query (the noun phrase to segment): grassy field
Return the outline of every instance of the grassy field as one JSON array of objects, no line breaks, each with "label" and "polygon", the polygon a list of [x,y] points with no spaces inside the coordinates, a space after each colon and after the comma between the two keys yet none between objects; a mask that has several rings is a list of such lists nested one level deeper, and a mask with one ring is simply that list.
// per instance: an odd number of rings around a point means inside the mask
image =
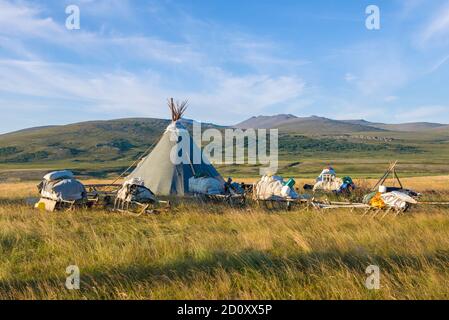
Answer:
[{"label": "grassy field", "polygon": [[[405,216],[380,219],[362,217],[359,213],[342,210],[327,213],[301,210],[268,212],[253,206],[242,209],[233,209],[220,205],[183,204],[175,206],[172,211],[155,215],[136,217],[99,210],[58,213],[47,213],[36,211],[23,203],[26,198],[35,195],[34,182],[0,184],[0,299],[251,299],[449,299],[449,208],[416,208]],[[407,179],[407,186],[423,191],[427,189],[430,180],[446,197],[449,193],[447,177]],[[65,289],[66,269],[68,265],[78,265],[81,273],[81,290]],[[365,287],[366,267],[372,264],[380,266],[380,290],[369,290]]]}]

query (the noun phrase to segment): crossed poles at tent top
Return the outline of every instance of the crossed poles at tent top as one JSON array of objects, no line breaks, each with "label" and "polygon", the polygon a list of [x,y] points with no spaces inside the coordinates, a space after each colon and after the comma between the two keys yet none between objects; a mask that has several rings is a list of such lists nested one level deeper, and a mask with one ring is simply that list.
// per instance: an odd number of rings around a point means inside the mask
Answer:
[{"label": "crossed poles at tent top", "polygon": [[393,178],[397,180],[402,190],[403,186],[398,176],[396,170],[396,166],[398,161],[397,159],[394,163],[390,164],[389,168],[388,169],[384,174],[378,181],[373,188],[372,191],[375,191],[378,187],[379,185],[383,185],[383,183],[387,180],[391,173],[393,176]]}]

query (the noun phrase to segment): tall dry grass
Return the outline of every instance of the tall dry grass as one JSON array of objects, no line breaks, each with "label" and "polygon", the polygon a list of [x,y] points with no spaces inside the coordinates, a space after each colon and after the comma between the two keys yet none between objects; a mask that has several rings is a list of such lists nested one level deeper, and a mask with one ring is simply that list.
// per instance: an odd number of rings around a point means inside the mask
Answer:
[{"label": "tall dry grass", "polygon": [[[321,212],[300,210],[268,212],[258,208],[231,209],[221,205],[179,204],[168,213],[148,216],[134,217],[100,210],[56,213],[37,212],[24,204],[24,199],[36,195],[35,183],[0,184],[0,299],[264,299],[402,299],[449,298],[449,211],[448,207],[415,209],[405,216],[375,219],[346,211]],[[371,264],[379,265],[381,273],[381,289],[372,291],[365,288],[365,268]],[[81,275],[81,290],[72,291],[65,288],[66,267],[74,264],[80,267]],[[421,181],[411,180],[418,186]]]},{"label": "tall dry grass", "polygon": [[[0,207],[0,298],[5,299],[261,299],[400,299],[449,298],[449,217],[446,210],[416,211],[398,218],[373,219],[344,211],[328,213],[300,211],[269,213],[256,208],[242,209],[231,209],[224,206],[179,206],[169,213],[150,216],[133,217],[104,211],[89,211],[57,213],[44,213],[35,211],[24,205],[3,203]],[[374,291],[365,288],[365,268],[371,264],[380,265],[382,289]],[[66,266],[75,264],[80,267],[81,275],[81,290],[73,291],[65,289]]]}]

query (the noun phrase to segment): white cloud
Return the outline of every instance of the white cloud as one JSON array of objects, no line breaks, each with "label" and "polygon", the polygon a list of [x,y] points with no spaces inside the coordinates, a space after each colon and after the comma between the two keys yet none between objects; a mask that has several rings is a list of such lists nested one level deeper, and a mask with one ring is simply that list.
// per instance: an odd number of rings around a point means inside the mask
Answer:
[{"label": "white cloud", "polygon": [[37,37],[35,36],[41,37],[50,38],[57,34],[60,35],[61,29],[54,21],[51,17],[41,18],[35,18],[42,13],[41,9],[28,3],[22,2],[11,2],[3,0],[0,0],[0,32],[6,35],[13,36],[25,36],[28,38]]},{"label": "white cloud", "polygon": [[381,97],[390,96],[397,89],[405,85],[410,80],[410,67],[404,61],[402,52],[397,45],[388,41],[371,41],[364,42],[348,48],[348,50],[344,51],[340,60],[348,65],[354,72],[345,74],[345,80],[353,85],[358,91],[358,93],[367,97]]},{"label": "white cloud", "polygon": [[428,106],[423,106],[411,108],[408,109],[407,112],[397,112],[394,116],[398,121],[403,122],[424,122],[441,121],[442,117],[440,116],[447,114],[449,111],[449,106],[435,105],[430,105]]},{"label": "white cloud", "polygon": [[329,115],[327,117],[338,120],[356,120],[361,119],[369,121],[374,121],[378,115],[379,110],[378,109],[376,113],[371,109],[366,108],[362,108],[359,106],[355,106],[352,108],[345,108]]},{"label": "white cloud", "polygon": [[224,39],[229,45],[229,52],[231,55],[230,59],[237,61],[242,62],[258,70],[262,69],[266,69],[267,66],[272,68],[290,70],[309,64],[310,60],[288,57],[279,53],[279,44],[274,42],[255,38],[240,34],[232,34],[225,34]]},{"label": "white cloud", "polygon": [[347,82],[351,82],[357,79],[357,77],[351,73],[346,73],[344,77],[344,78]]},{"label": "white cloud", "polygon": [[448,60],[449,62],[449,54],[438,61],[430,68],[429,73],[432,73],[438,70],[439,69],[444,65],[445,65]]},{"label": "white cloud", "polygon": [[399,13],[399,18],[404,19],[406,19],[412,17],[413,19],[414,15],[416,15],[418,10],[421,10],[423,5],[425,5],[429,2],[425,0],[405,0],[407,1],[400,0],[396,0],[401,7],[401,11]]},{"label": "white cloud", "polygon": [[[183,13],[164,11],[164,2],[148,9],[148,15],[152,9],[155,18],[159,17],[163,32],[155,33],[156,29],[132,28],[128,25],[118,32],[112,25],[85,28],[75,32],[66,30],[63,22],[52,19],[47,9],[23,0],[13,2],[0,0],[0,91],[2,98],[0,109],[12,113],[10,106],[19,104],[24,111],[29,105],[30,114],[47,103],[49,113],[67,110],[67,117],[76,110],[95,110],[106,115],[166,117],[165,98],[172,96],[180,99],[189,98],[191,105],[187,116],[206,121],[229,123],[257,113],[293,112],[305,105],[317,111],[310,112],[337,118],[381,117],[390,112],[392,102],[399,98],[393,95],[415,78],[417,67],[405,59],[408,53],[395,41],[370,40],[348,46],[345,51],[333,50],[340,53],[321,65],[299,57],[298,49],[259,35],[244,34],[230,25],[218,25],[210,21],[197,20]],[[145,24],[136,20],[136,13],[127,1],[111,0],[80,0],[82,17],[101,17],[110,22],[109,17]],[[447,29],[443,11],[425,27],[428,39],[440,39]],[[306,85],[302,69],[307,69],[315,83]],[[432,67],[434,72],[448,61],[446,57]],[[417,109],[415,117],[421,117]],[[161,36],[166,31],[169,37]]]},{"label": "white cloud", "polygon": [[7,54],[11,55],[12,56],[17,56],[22,58],[31,59],[36,59],[37,57],[35,54],[26,48],[21,41],[16,39],[7,37],[0,35],[0,50],[2,50]]},{"label": "white cloud", "polygon": [[385,102],[393,102],[399,99],[397,98],[399,97],[392,95],[388,96],[387,95],[384,99]]},{"label": "white cloud", "polygon": [[407,69],[398,61],[376,61],[371,64],[366,66],[360,78],[357,83],[358,88],[366,95],[373,95],[386,94],[404,85],[408,81]]},{"label": "white cloud", "polygon": [[[17,52],[21,50],[25,52],[26,43],[30,40],[40,40],[45,42],[48,46],[52,45],[66,50],[98,59],[114,58],[118,56],[130,58],[132,57],[147,61],[158,61],[168,63],[190,63],[201,60],[199,53],[195,52],[188,43],[178,43],[165,41],[154,37],[148,37],[136,35],[126,36],[115,34],[106,35],[82,30],[72,31],[66,30],[63,24],[58,24],[50,17],[42,17],[42,10],[25,3],[13,4],[4,0],[0,0],[0,46]],[[27,50],[28,57],[32,54]],[[99,7],[99,2],[94,5]]]},{"label": "white cloud", "polygon": [[266,75],[256,75],[239,77],[220,72],[214,76],[214,81],[209,92],[197,92],[192,94],[191,101],[205,107],[202,110],[207,117],[213,118],[216,113],[221,114],[220,118],[224,120],[228,123],[244,117],[251,116],[264,110],[271,107],[275,109],[278,105],[300,99],[304,93],[305,85],[304,81],[300,78],[287,76],[273,77]]},{"label": "white cloud", "polygon": [[425,45],[432,40],[447,38],[449,35],[449,3],[446,3],[446,5],[440,8],[436,14],[432,17],[430,21],[428,21],[419,35],[419,39],[418,40],[421,45]]},{"label": "white cloud", "polygon": [[[123,108],[123,110],[156,112],[161,101],[165,101],[167,94],[158,85],[158,79],[151,74],[146,72],[138,75],[125,72],[119,72],[109,73],[93,71],[80,70],[74,65],[24,61],[0,61],[0,73],[5,76],[0,78],[0,87],[2,92],[29,97],[64,100],[75,102],[86,106],[103,108],[112,111]],[[60,110],[64,110],[64,106],[60,106]]]},{"label": "white cloud", "polygon": [[[129,114],[156,117],[166,117],[167,113],[164,107],[166,97],[189,98],[192,105],[189,116],[202,120],[233,123],[236,116],[250,116],[253,112],[285,103],[293,104],[304,92],[305,82],[291,70],[308,62],[303,60],[286,58],[278,54],[279,47],[273,42],[254,38],[240,33],[234,36],[231,32],[216,28],[213,41],[193,38],[179,38],[177,42],[164,40],[150,36],[95,33],[82,30],[74,32],[69,31],[44,14],[45,10],[25,2],[16,3],[0,0],[0,46],[16,57],[0,58],[0,91],[7,97],[0,102],[0,109],[9,110],[9,106],[19,104],[24,109],[28,103],[30,113],[35,112],[39,101],[45,100],[52,112],[61,114],[61,121],[65,111],[75,106],[84,112],[88,109],[109,114],[124,116]],[[29,45],[30,39],[44,41],[43,48],[56,48],[81,57],[88,57],[91,63],[86,65],[47,61],[41,57],[47,53]],[[228,71],[222,65],[230,61],[245,65],[247,70],[239,74]],[[116,56],[125,63],[131,61],[147,67],[138,69],[114,66]],[[95,2],[97,7],[89,10],[91,15],[97,10],[104,15],[102,4]],[[212,55],[207,51],[212,47],[221,54]],[[110,61],[114,65],[106,66],[103,60]],[[267,68],[256,68],[262,64]],[[223,51],[231,55],[222,55]],[[30,103],[35,98],[36,103]]]},{"label": "white cloud", "polygon": [[[74,65],[24,61],[2,60],[0,64],[0,92],[16,95],[21,95],[23,100],[31,97],[70,101],[77,104],[83,108],[94,108],[98,111],[109,112],[125,116],[129,112],[146,116],[163,117],[167,116],[166,108],[161,108],[166,98],[172,96],[183,98],[188,98],[192,105],[192,114],[200,120],[216,121],[221,123],[225,121],[232,122],[235,115],[241,115],[248,116],[264,108],[296,99],[302,95],[305,83],[299,78],[291,77],[274,77],[266,75],[234,76],[221,71],[211,72],[208,78],[209,83],[207,91],[202,90],[178,91],[164,84],[159,75],[155,75],[150,72],[135,73],[121,72],[108,73],[93,71],[80,70]],[[5,101],[0,104],[0,109],[9,105],[14,101]],[[64,112],[64,106],[59,106],[55,112]],[[30,111],[35,111],[34,105],[30,105]]]}]

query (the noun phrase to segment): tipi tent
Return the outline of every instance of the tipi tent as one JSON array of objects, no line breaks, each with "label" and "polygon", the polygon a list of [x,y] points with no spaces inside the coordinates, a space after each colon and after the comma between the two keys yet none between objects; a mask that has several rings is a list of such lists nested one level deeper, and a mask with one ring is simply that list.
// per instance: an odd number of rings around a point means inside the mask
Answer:
[{"label": "tipi tent", "polygon": [[[188,131],[179,121],[187,106],[187,102],[175,103],[171,98],[168,103],[172,116],[172,122],[166,129],[160,140],[148,156],[143,158],[128,178],[139,178],[144,180],[145,186],[158,195],[174,195],[183,196],[189,192],[189,178],[196,175],[208,176],[217,179],[224,184],[224,180],[214,167],[208,160],[204,158],[201,151],[192,138]],[[194,158],[195,151],[199,157]],[[180,147],[188,145],[188,149]]]}]

